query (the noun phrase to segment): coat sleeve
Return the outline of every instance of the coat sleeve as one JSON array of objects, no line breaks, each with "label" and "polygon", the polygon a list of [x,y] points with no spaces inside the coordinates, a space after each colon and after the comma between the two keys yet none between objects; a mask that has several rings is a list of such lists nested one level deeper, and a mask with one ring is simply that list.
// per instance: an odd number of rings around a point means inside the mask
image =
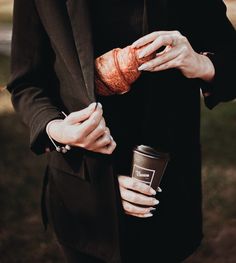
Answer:
[{"label": "coat sleeve", "polygon": [[209,0],[204,2],[203,9],[208,11],[204,14],[205,18],[205,28],[209,28],[205,32],[204,38],[207,39],[206,48],[208,50],[202,50],[210,53],[209,57],[212,62],[215,68],[215,76],[212,82],[208,83],[201,81],[201,87],[204,91],[208,91],[210,94],[210,96],[205,97],[205,103],[207,107],[211,109],[215,107],[218,103],[233,100],[236,96],[236,72],[235,68],[236,54],[236,32],[234,28],[228,19],[226,15],[226,7],[222,0]]},{"label": "coat sleeve", "polygon": [[49,121],[59,118],[63,118],[63,116],[56,104],[51,94],[49,82],[52,73],[53,54],[47,35],[42,26],[33,1],[23,0],[14,0],[13,30],[11,62],[11,78],[7,87],[12,95],[12,102],[15,109],[20,115],[26,125],[30,127],[30,147],[36,154],[40,154],[44,153],[46,148],[51,146],[45,127]]}]

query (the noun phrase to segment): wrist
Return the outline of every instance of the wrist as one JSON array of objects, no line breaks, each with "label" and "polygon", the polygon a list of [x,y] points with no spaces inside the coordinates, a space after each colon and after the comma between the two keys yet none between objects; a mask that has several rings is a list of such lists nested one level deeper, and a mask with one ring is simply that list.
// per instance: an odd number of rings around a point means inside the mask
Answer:
[{"label": "wrist", "polygon": [[211,82],[214,79],[215,75],[215,70],[214,66],[212,62],[207,55],[207,54],[208,53],[204,52],[200,54],[199,55],[201,59],[201,64],[200,62],[201,68],[201,73],[199,77],[201,79],[207,82]]},{"label": "wrist", "polygon": [[[55,148],[57,152],[66,153],[67,153],[67,151],[71,150],[71,146],[70,145],[66,145],[62,146],[61,144],[63,144],[60,139],[61,132],[60,130],[60,126],[63,122],[63,120],[61,119],[56,119],[49,122],[46,127],[46,132],[48,136]],[[56,144],[59,143],[60,145]]]},{"label": "wrist", "polygon": [[63,121],[62,119],[56,119],[51,121],[47,124],[46,129],[46,131],[47,135],[56,141],[60,142],[58,134],[60,134],[60,130],[59,132],[60,126]]}]

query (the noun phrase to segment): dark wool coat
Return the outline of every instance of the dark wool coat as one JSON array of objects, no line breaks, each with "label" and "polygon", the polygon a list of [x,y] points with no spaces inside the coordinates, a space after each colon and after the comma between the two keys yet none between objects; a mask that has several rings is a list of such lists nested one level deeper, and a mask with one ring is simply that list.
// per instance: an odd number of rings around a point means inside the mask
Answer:
[{"label": "dark wool coat", "polygon": [[[145,241],[146,229],[156,237],[156,243],[149,245],[150,251],[157,253],[155,247],[162,245],[163,250],[169,247],[170,253],[189,254],[198,246],[202,237],[201,194],[200,114],[200,87],[212,93],[205,101],[208,107],[212,108],[222,101],[228,101],[236,97],[235,76],[236,46],[235,31],[226,17],[226,8],[221,0],[202,0],[196,1],[178,0],[160,0],[162,11],[158,10],[163,22],[150,30],[177,30],[187,37],[197,53],[207,51],[215,54],[211,58],[216,70],[215,79],[209,84],[197,79],[186,79],[178,70],[168,70],[151,76],[156,87],[155,91],[157,110],[147,115],[146,123],[149,128],[159,125],[160,129],[154,129],[158,136],[150,131],[150,138],[160,137],[156,142],[148,140],[149,135],[139,142],[134,134],[130,134],[133,124],[137,123],[140,110],[130,105],[136,91],[140,92],[139,88],[125,95],[98,99],[104,102],[104,115],[118,144],[117,154],[110,156],[93,153],[76,147],[65,155],[55,152],[45,132],[46,123],[54,119],[63,118],[61,111],[68,113],[82,109],[97,99],[94,93],[94,73],[93,36],[91,28],[91,19],[86,0],[15,0],[12,51],[12,76],[8,88],[12,95],[13,105],[30,129],[30,144],[33,151],[38,154],[43,154],[48,146],[52,150],[48,155],[48,163],[45,182],[49,181],[48,198],[49,217],[60,242],[111,263],[120,262],[124,244],[132,245],[132,234],[137,235],[135,226],[140,225],[145,231],[141,236]],[[132,146],[137,143],[161,144],[170,151],[171,161],[162,182],[163,193],[158,197],[161,201],[156,215],[144,223],[132,218],[127,218],[123,213],[117,181],[117,170],[127,172],[128,166],[121,167],[125,157],[129,162]],[[131,236],[126,239],[126,234]]]}]

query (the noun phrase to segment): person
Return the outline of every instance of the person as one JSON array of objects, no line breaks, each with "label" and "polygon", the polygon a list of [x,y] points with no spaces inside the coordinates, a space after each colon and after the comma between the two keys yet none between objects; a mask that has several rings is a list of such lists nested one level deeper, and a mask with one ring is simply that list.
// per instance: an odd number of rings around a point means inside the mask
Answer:
[{"label": "person", "polygon": [[[194,252],[200,244],[203,237],[202,228],[201,189],[200,100],[200,88],[202,89],[207,107],[211,109],[221,102],[232,100],[236,96],[235,81],[236,37],[234,28],[226,17],[226,8],[223,2],[219,0],[198,1],[142,0],[105,0],[97,1],[89,0],[46,1],[14,0],[14,20],[12,46],[12,75],[8,86],[15,109],[30,128],[30,148],[37,154],[47,153],[48,163],[44,179],[42,206],[44,223],[50,222],[68,262],[105,262],[109,263],[156,262],[173,263],[182,261]],[[145,57],[154,52],[156,57],[140,66],[141,76],[132,86],[131,90],[123,95],[103,96],[96,94],[94,84],[94,60],[109,50],[129,45],[135,48],[144,47],[138,56]],[[161,182],[162,194],[130,177],[133,147],[141,144],[164,150],[170,154],[170,161]]]}]

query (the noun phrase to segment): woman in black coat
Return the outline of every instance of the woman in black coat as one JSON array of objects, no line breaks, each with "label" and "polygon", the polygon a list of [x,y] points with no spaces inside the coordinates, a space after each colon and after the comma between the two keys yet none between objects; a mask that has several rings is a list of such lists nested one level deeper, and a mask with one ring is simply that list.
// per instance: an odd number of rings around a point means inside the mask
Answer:
[{"label": "woman in black coat", "polygon": [[[227,18],[225,6],[221,0],[196,1],[148,0],[104,0],[100,1],[66,0],[15,0],[12,54],[12,77],[7,89],[11,91],[14,106],[30,129],[31,149],[38,154],[48,152],[48,165],[45,173],[42,205],[44,224],[49,219],[69,262],[180,262],[192,253],[200,244],[202,237],[201,186],[200,119],[200,88],[202,88],[207,106],[212,109],[218,102],[232,100],[236,96],[234,63],[236,58],[236,42],[235,31]],[[145,57],[152,53],[158,53],[155,58],[139,67],[143,73],[127,94],[102,97],[94,92],[94,62],[95,58],[112,49],[133,44],[134,49],[146,45],[139,57]],[[156,193],[152,188],[129,177],[133,147],[140,144],[160,148],[170,153],[171,159],[161,183],[162,193]],[[97,100],[101,102],[97,107],[93,102]]]}]

